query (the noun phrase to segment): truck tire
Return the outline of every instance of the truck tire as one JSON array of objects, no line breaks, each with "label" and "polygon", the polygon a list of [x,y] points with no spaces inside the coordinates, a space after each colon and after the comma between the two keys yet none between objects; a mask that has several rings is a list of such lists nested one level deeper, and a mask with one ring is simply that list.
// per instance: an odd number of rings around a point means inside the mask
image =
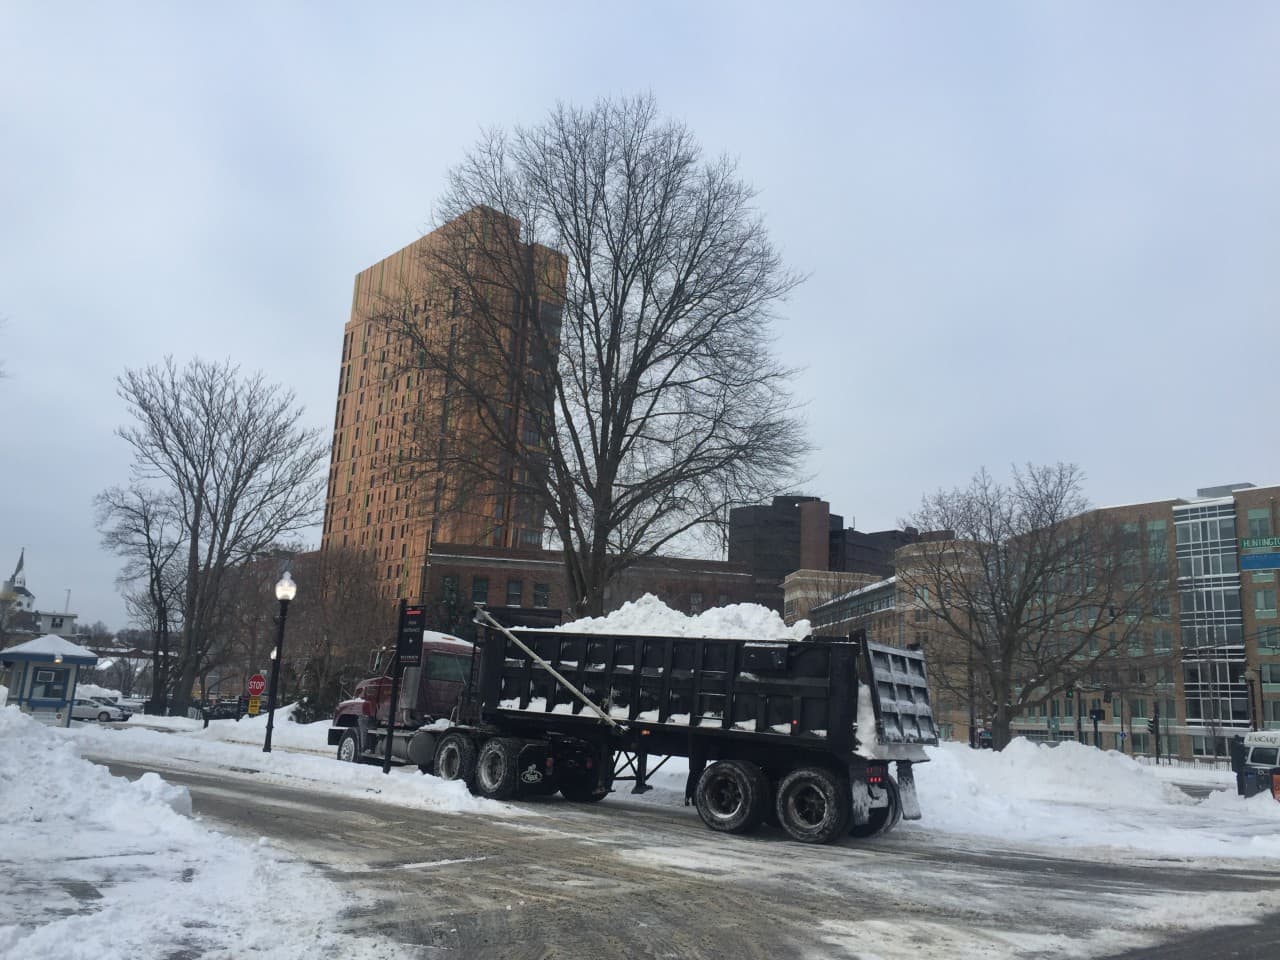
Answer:
[{"label": "truck tire", "polygon": [[481,746],[475,762],[474,792],[483,797],[496,800],[510,799],[516,792],[519,754],[521,741],[508,738],[494,737],[489,739]]},{"label": "truck tire", "polygon": [[351,728],[344,733],[338,746],[337,753],[338,760],[344,762],[353,762],[358,763],[362,762],[362,752],[359,731],[355,728]]},{"label": "truck tire", "polygon": [[868,822],[862,824],[852,823],[849,832],[854,838],[866,839],[891,830],[900,819],[901,807],[896,786],[892,778],[886,778],[885,789],[888,795],[887,806],[870,809]]},{"label": "truck tire", "polygon": [[725,833],[742,834],[755,830],[763,819],[769,788],[766,778],[755,764],[732,760],[716,761],[704,769],[695,788],[695,803],[700,817],[710,829]]},{"label": "truck tire", "polygon": [[851,811],[851,798],[848,783],[836,773],[820,767],[803,767],[790,772],[781,782],[777,790],[776,808],[780,824],[786,833],[794,839],[806,843],[830,843],[848,830]]},{"label": "truck tire", "polygon": [[447,733],[441,739],[437,747],[434,763],[436,774],[442,780],[461,780],[473,789],[476,760],[476,748],[471,739],[462,733]]}]

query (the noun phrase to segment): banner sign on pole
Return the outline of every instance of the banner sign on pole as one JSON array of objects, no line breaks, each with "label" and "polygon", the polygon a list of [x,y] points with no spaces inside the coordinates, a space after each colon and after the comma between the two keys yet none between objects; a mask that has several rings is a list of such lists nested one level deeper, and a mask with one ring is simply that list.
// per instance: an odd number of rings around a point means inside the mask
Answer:
[{"label": "banner sign on pole", "polygon": [[400,667],[420,666],[422,657],[423,631],[425,627],[425,606],[421,604],[408,604],[402,602],[396,648]]}]

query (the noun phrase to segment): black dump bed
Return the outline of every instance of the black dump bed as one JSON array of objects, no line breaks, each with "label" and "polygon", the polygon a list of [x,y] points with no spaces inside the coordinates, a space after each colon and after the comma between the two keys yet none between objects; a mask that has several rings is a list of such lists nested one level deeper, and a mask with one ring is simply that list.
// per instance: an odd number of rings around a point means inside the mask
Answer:
[{"label": "black dump bed", "polygon": [[[678,731],[718,736],[757,738],[885,759],[925,759],[919,745],[937,743],[922,653],[864,643],[860,638],[845,640],[814,638],[798,641],[640,636],[518,629],[511,632],[611,718],[629,728],[670,736]],[[481,711],[510,720],[535,715],[543,728],[571,730],[574,724],[605,722],[531,656],[495,629],[480,629],[481,664],[476,688]],[[861,713],[864,724],[875,723],[877,736],[857,738],[860,688],[867,696]]]}]

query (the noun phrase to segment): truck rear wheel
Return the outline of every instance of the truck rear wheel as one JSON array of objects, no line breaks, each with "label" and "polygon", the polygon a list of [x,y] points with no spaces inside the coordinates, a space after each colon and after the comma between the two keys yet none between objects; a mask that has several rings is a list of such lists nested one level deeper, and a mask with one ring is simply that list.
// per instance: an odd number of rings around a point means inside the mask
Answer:
[{"label": "truck rear wheel", "polygon": [[695,791],[695,803],[700,817],[709,828],[717,831],[738,834],[747,833],[761,824],[768,799],[768,782],[758,767],[751,763],[732,760],[716,761],[704,769],[698,781]]},{"label": "truck rear wheel", "polygon": [[839,775],[820,767],[802,767],[791,772],[783,779],[778,788],[776,806],[779,822],[787,834],[798,841],[808,843],[829,843],[846,832],[852,810],[849,784]]},{"label": "truck rear wheel", "polygon": [[460,780],[466,783],[469,788],[473,788],[476,760],[476,748],[470,738],[460,733],[448,733],[441,739],[437,748],[434,763],[436,774],[440,779],[448,781]]},{"label": "truck rear wheel", "polygon": [[338,746],[337,755],[338,761],[361,763],[362,755],[359,732],[355,727],[346,731],[343,735]]},{"label": "truck rear wheel", "polygon": [[886,806],[869,810],[868,822],[861,824],[853,823],[850,828],[850,834],[856,838],[865,839],[891,830],[900,819],[901,807],[896,786],[891,778],[886,778],[885,789],[888,795]]},{"label": "truck rear wheel", "polygon": [[476,794],[490,799],[503,800],[511,798],[516,791],[519,753],[521,746],[520,741],[507,738],[494,737],[487,740],[481,747],[476,760],[474,784]]}]

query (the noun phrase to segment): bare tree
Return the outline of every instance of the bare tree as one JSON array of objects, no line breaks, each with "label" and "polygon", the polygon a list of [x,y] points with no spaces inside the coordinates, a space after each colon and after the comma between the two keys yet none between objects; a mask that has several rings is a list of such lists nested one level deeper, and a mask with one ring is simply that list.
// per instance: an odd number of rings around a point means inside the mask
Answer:
[{"label": "bare tree", "polygon": [[[329,712],[365,671],[370,651],[391,638],[396,606],[380,596],[373,554],[349,548],[335,548],[324,552],[291,552],[290,567],[300,589],[290,607],[282,670],[290,695],[304,700],[312,713]],[[280,572],[279,561],[263,560],[240,565],[227,575],[235,580],[226,604],[225,655],[220,678],[239,678],[241,691],[248,676],[265,665],[276,640],[275,617],[279,609],[272,587]]]},{"label": "bare tree", "polygon": [[589,110],[560,105],[538,126],[488,134],[453,172],[436,216],[443,225],[424,248],[429,289],[398,291],[383,304],[378,317],[410,346],[404,353],[446,412],[418,424],[416,458],[454,480],[451,490],[500,498],[549,524],[553,540],[564,549],[566,579],[578,615],[601,613],[605,586],[637,561],[724,524],[729,506],[758,501],[789,485],[806,446],[789,390],[792,373],[772,358],[770,326],[777,306],[800,278],[784,268],[732,160],[707,159],[685,125],[661,118],[651,97],[597,102]]},{"label": "bare tree", "polygon": [[[117,432],[134,449],[134,486],[147,493],[175,526],[169,543],[177,543],[171,561],[180,568],[182,590],[173,624],[180,627],[173,666],[171,711],[186,712],[196,678],[209,663],[217,641],[215,627],[229,569],[263,552],[281,537],[314,523],[324,487],[318,473],[327,453],[318,432],[300,427],[302,413],[291,392],[266,382],[261,373],[242,379],[237,366],[196,360],[179,370],[170,357],[162,365],[127,371],[118,380],[119,394],[127,403],[135,423]],[[126,538],[118,551],[128,558],[137,557],[135,542]],[[111,491],[107,491],[105,535],[111,536]]]},{"label": "bare tree", "polygon": [[909,615],[921,626],[936,625],[940,633],[930,637],[931,680],[990,719],[993,744],[998,749],[1009,743],[1012,719],[1081,685],[1090,691],[1110,686],[1118,663],[1128,663],[1127,651],[1141,642],[1143,628],[1152,615],[1157,585],[1168,576],[1168,566],[1149,562],[1138,540],[1100,512],[1090,512],[1081,491],[1082,474],[1075,465],[1061,464],[1015,469],[1011,485],[1001,485],[983,469],[966,488],[930,494],[907,523],[924,531],[946,531],[899,551],[898,586]]},{"label": "bare tree", "polygon": [[97,509],[97,526],[103,537],[103,545],[126,560],[117,582],[126,585],[125,599],[131,622],[143,624],[150,635],[152,646],[151,682],[152,692],[148,702],[148,712],[165,713],[171,684],[170,663],[172,636],[182,628],[182,598],[185,594],[185,569],[182,563],[183,532],[171,493],[135,482],[126,488],[113,487],[98,495],[95,501]]},{"label": "bare tree", "polygon": [[373,554],[353,549],[335,548],[300,556],[299,568],[308,585],[305,597],[300,593],[296,613],[291,604],[290,629],[295,638],[290,659],[299,684],[299,692],[313,714],[329,712],[366,673],[370,652],[393,638],[396,607],[380,595]]}]

